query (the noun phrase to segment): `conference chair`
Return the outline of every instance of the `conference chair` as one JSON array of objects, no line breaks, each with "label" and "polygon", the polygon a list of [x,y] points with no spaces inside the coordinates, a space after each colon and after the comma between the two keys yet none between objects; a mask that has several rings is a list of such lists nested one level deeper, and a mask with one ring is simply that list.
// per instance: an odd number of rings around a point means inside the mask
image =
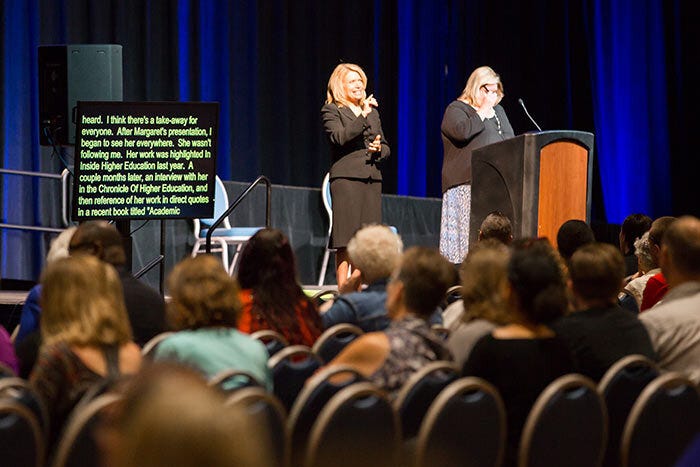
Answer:
[{"label": "conference chair", "polygon": [[342,365],[334,365],[321,370],[308,380],[291,408],[288,419],[288,425],[290,433],[291,466],[297,467],[302,465],[307,445],[310,430],[323,408],[331,398],[342,389],[365,379],[359,372],[350,366]]},{"label": "conference chair", "polygon": [[646,386],[634,404],[624,427],[620,455],[623,467],[637,467],[668,466],[673,465],[700,430],[700,396],[697,386],[685,376],[675,372],[669,372],[659,376]]},{"label": "conference chair", "polygon": [[415,452],[415,467],[449,467],[456,466],[481,467],[498,467],[502,464],[506,437],[506,414],[503,402],[497,389],[483,379],[472,377],[463,377],[449,384],[437,397],[428,410],[419,430]]},{"label": "conference chair", "polygon": [[209,386],[221,389],[227,392],[237,390],[248,387],[259,387],[264,389],[263,384],[252,374],[246,371],[237,369],[226,369],[214,375],[208,382]]},{"label": "conference chair", "polygon": [[286,338],[279,332],[271,330],[260,330],[250,334],[251,337],[260,341],[265,345],[269,356],[272,356],[288,346],[289,344]]},{"label": "conference chair", "polygon": [[394,406],[399,416],[402,428],[403,439],[408,439],[416,437],[426,412],[437,396],[446,386],[459,378],[460,371],[453,362],[439,361],[428,364],[412,375],[400,389],[394,402]]},{"label": "conference chair", "polygon": [[[211,238],[212,245],[211,252],[221,254],[224,268],[233,276],[240,253],[243,247],[251,237],[263,227],[232,227],[227,216],[223,222],[223,227],[217,228]],[[215,185],[214,218],[204,219],[194,219],[194,245],[190,256],[194,257],[206,251],[206,238],[209,227],[229,208],[229,199],[223,182],[217,175]],[[229,265],[229,245],[236,248],[231,262]]]},{"label": "conference chair", "polygon": [[555,466],[582,467],[600,466],[603,459],[607,434],[607,415],[604,401],[598,392],[595,383],[589,378],[579,374],[569,374],[556,379],[545,388],[537,399],[526,420],[519,446],[518,467],[544,467]]},{"label": "conference chair", "polygon": [[30,410],[19,402],[6,398],[0,397],[0,458],[4,467],[44,467],[45,445],[44,436],[38,420]]},{"label": "conference chair", "polygon": [[286,410],[290,410],[294,402],[303,387],[306,380],[314,374],[323,363],[319,357],[308,346],[298,345],[292,345],[272,355],[268,361],[268,366],[272,374],[273,381],[274,393],[282,403]]},{"label": "conference chair", "polygon": [[59,441],[52,467],[58,467],[79,466],[84,467],[100,467],[100,454],[96,439],[96,429],[104,413],[122,400],[122,396],[114,393],[107,393],[99,396],[83,406],[73,410]]},{"label": "conference chair", "polygon": [[267,439],[267,444],[272,454],[272,459],[274,467],[287,467],[289,456],[288,446],[289,442],[288,437],[289,432],[286,425],[286,411],[281,402],[274,396],[261,387],[246,387],[235,391],[228,397],[225,403],[226,406],[239,408],[254,421],[255,425],[262,428]]},{"label": "conference chair", "polygon": [[313,345],[312,349],[321,359],[324,363],[328,363],[346,347],[350,343],[365,332],[357,326],[347,323],[340,323],[329,328],[321,334]]},{"label": "conference chair", "polygon": [[48,433],[49,423],[49,417],[48,412],[42,400],[28,381],[18,377],[7,377],[0,379],[0,398],[17,403],[29,410],[36,419],[43,434]]},{"label": "conference chair", "polygon": [[399,455],[400,427],[396,413],[384,392],[367,382],[361,382],[346,387],[333,396],[322,410],[312,428],[304,465],[306,467],[324,467],[328,466],[341,467],[392,467],[398,464]]},{"label": "conference chair", "polygon": [[152,358],[154,352],[156,348],[161,342],[174,333],[173,331],[166,331],[160,333],[153,337],[142,347],[141,351],[142,357],[147,358]]},{"label": "conference chair", "polygon": [[629,414],[636,400],[646,386],[660,374],[657,364],[643,355],[629,355],[620,359],[608,369],[598,384],[598,390],[605,401],[608,412],[608,441],[604,463],[606,467],[620,466],[620,448],[623,429]]}]

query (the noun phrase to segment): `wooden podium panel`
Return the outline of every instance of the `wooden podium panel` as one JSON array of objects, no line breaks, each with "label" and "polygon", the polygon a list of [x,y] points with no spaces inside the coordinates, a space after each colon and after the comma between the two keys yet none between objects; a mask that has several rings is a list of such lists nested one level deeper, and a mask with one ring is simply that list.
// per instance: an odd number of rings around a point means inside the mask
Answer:
[{"label": "wooden podium panel", "polygon": [[584,147],[569,141],[557,141],[543,147],[540,152],[540,162],[537,237],[548,237],[556,248],[556,238],[559,227],[568,220],[573,219],[587,221],[588,152]]},{"label": "wooden podium panel", "polygon": [[591,191],[594,135],[586,132],[564,130],[527,133],[477,149],[472,154],[472,201],[470,215],[470,244],[474,244],[478,239],[479,226],[490,212],[497,210],[509,217],[513,226],[513,235],[517,238],[547,236],[555,245],[557,231],[566,220],[573,219],[590,220]]}]

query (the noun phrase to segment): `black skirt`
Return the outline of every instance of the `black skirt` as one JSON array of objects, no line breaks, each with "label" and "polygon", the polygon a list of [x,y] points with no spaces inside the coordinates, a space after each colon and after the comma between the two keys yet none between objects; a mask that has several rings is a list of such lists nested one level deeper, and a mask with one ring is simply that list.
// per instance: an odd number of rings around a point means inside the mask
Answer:
[{"label": "black skirt", "polygon": [[358,229],[369,224],[378,224],[382,222],[381,196],[382,188],[381,180],[337,178],[331,180],[330,188],[333,217],[332,240],[330,245],[334,248],[344,248]]}]

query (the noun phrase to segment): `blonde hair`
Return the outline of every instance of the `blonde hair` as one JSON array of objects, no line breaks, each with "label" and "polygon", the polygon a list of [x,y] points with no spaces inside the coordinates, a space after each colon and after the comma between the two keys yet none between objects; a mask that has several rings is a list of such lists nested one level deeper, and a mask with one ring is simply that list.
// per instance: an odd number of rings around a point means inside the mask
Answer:
[{"label": "blonde hair", "polygon": [[40,322],[42,345],[48,346],[61,341],[71,345],[100,346],[125,344],[133,339],[123,296],[122,287],[116,270],[110,265],[92,256],[81,255],[73,257],[63,258],[48,264],[41,278],[42,288],[41,296],[42,314]]},{"label": "blonde hair", "polygon": [[364,227],[356,232],[347,245],[347,252],[354,266],[362,272],[365,281],[371,283],[377,280],[389,277],[399,264],[403,248],[402,239],[387,226],[374,224]]},{"label": "blonde hair", "polygon": [[69,247],[70,241],[77,228],[76,226],[71,226],[60,233],[57,237],[52,240],[45,262],[49,263],[59,259],[64,258],[69,256]]},{"label": "blonde hair", "polygon": [[476,319],[484,319],[502,325],[509,323],[507,306],[503,293],[508,283],[507,270],[510,254],[507,246],[494,239],[487,239],[476,244],[468,253],[460,269],[461,281],[461,291],[465,312],[462,319],[466,322]]},{"label": "blonde hair", "polygon": [[239,289],[237,281],[230,276],[223,267],[220,260],[211,255],[200,255],[187,258],[176,265],[168,278],[168,287],[171,294],[171,300],[168,306],[168,313],[171,323],[176,330],[216,326],[236,327],[241,305],[238,297]]},{"label": "blonde hair", "polygon": [[469,104],[473,106],[477,106],[477,95],[481,87],[487,84],[497,84],[498,100],[497,98],[496,105],[500,102],[504,96],[504,92],[500,77],[493,69],[487,66],[483,66],[474,70],[470,76],[462,93],[459,97],[460,100],[464,100]]},{"label": "blonde hair", "polygon": [[[355,72],[359,74],[365,88],[367,85],[367,78],[365,73],[361,67],[355,64],[349,63],[341,63],[335,68],[328,81],[326,104],[333,103],[337,104],[339,106],[349,106],[350,102],[347,96],[345,89],[344,80],[348,73]],[[363,91],[363,101],[366,97],[366,92]]]}]

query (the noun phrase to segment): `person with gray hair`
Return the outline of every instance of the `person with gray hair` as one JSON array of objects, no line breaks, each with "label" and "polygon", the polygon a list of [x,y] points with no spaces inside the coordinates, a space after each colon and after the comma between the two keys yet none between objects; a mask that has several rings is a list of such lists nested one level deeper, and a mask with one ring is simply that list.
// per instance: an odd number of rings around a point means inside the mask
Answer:
[{"label": "person with gray hair", "polygon": [[649,232],[647,231],[642,236],[634,242],[635,254],[638,260],[638,277],[635,277],[627,283],[619,297],[620,301],[624,300],[624,296],[629,296],[633,297],[637,305],[637,311],[641,305],[642,301],[643,292],[649,279],[653,276],[661,272],[661,270],[651,250],[652,245],[649,239]]},{"label": "person with gray hair", "polygon": [[[398,266],[403,250],[403,243],[399,235],[395,234],[388,226],[373,224],[359,229],[348,243],[347,249],[350,260],[355,270],[349,279],[339,290],[341,294],[322,316],[324,330],[341,323],[355,324],[366,332],[379,331],[389,326],[390,322],[385,305],[386,297],[386,286],[390,276]],[[431,319],[431,324],[438,324],[442,322],[441,316],[434,315]],[[362,284],[367,284],[366,288],[360,290]]]}]

